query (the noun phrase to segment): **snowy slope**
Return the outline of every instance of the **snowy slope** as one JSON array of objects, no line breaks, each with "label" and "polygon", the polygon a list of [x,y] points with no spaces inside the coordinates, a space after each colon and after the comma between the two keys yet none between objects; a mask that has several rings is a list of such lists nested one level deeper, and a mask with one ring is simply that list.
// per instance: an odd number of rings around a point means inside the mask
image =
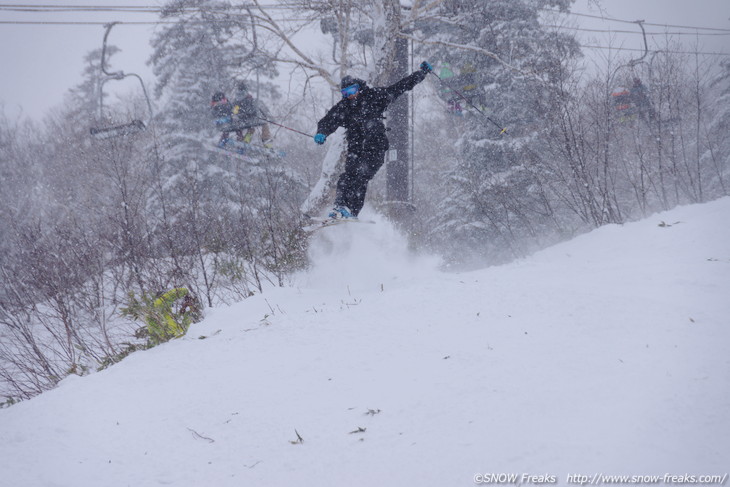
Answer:
[{"label": "snowy slope", "polygon": [[289,288],[276,289],[227,308],[215,309],[184,338],[132,356],[104,372],[64,381],[57,389],[0,412],[0,484],[11,486],[421,486],[473,486],[477,474],[532,474],[565,486],[569,474],[685,475],[725,475],[730,466],[730,197],[707,204],[684,207],[628,225],[605,227],[512,264],[461,274],[440,273],[436,260],[409,254],[405,242],[387,223],[336,226],[319,231],[312,246],[315,265]]}]

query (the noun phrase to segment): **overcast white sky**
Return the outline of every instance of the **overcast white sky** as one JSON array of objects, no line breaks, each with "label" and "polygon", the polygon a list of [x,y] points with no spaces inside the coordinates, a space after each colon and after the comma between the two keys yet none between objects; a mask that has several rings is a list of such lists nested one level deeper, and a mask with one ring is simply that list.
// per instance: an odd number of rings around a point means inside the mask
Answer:
[{"label": "overcast white sky", "polygon": [[[83,68],[83,58],[90,50],[101,47],[104,30],[102,25],[32,25],[0,23],[0,63],[2,75],[0,79],[0,106],[10,118],[25,116],[39,120],[51,108],[60,104],[68,90],[80,82]],[[682,25],[730,29],[730,0],[599,0],[576,0],[572,11],[597,15],[602,14],[595,6],[599,2],[606,17],[630,20],[644,20],[649,23]],[[154,80],[146,63],[150,53],[149,40],[156,27],[124,24],[113,28],[109,41],[123,50],[114,59],[114,69],[141,75],[150,91]],[[156,16],[151,14],[110,12],[103,13],[73,12],[46,13],[14,12],[0,9],[0,21],[131,22],[156,20]],[[129,5],[162,6],[164,0],[15,0],[4,4],[0,1],[0,6],[15,5]],[[696,37],[690,36],[680,37],[694,49],[696,41],[700,43],[700,50],[730,53],[730,34]],[[582,27],[603,29],[636,30],[637,26],[582,17],[573,17]],[[617,41],[625,47],[641,47],[641,37],[627,36]],[[607,37],[600,34],[582,34],[589,36],[584,43],[608,44]],[[134,79],[128,78],[120,88],[132,90],[136,88]],[[660,27],[647,27],[647,30],[662,31]]]}]

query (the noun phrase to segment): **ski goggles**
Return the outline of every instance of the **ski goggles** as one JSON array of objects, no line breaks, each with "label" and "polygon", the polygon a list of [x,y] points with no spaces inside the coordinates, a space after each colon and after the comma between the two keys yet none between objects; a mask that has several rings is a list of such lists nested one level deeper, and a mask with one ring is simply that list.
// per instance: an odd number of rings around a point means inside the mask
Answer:
[{"label": "ski goggles", "polygon": [[341,90],[342,96],[343,98],[347,98],[350,96],[357,94],[360,90],[360,85],[358,84],[353,84]]}]

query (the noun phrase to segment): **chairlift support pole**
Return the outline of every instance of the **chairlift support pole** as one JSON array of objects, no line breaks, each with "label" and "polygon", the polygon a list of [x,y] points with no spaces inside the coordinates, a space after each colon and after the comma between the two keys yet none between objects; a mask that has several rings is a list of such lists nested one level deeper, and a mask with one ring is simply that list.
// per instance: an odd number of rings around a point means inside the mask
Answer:
[{"label": "chairlift support pole", "polygon": [[643,55],[639,58],[635,60],[629,61],[629,65],[632,69],[636,65],[642,63],[645,58],[648,54],[648,44],[645,30],[643,24],[646,21],[642,20],[638,20],[634,22],[637,23],[641,29],[643,38],[644,46],[644,51]]},{"label": "chairlift support pole", "polygon": [[[388,110],[388,124],[390,148],[387,154],[386,177],[386,190],[390,216],[394,221],[402,223],[407,221],[413,208],[409,192],[410,185],[409,180],[409,123],[410,101],[406,94],[393,101]],[[390,74],[390,83],[407,76],[409,67],[408,40],[404,38],[398,38],[395,42],[396,57],[393,70]]]},{"label": "chairlift support pole", "polygon": [[637,20],[633,22],[638,24],[641,29],[643,38],[644,50],[642,56],[637,59],[633,59],[628,62],[617,67],[613,72],[609,78],[609,83],[613,82],[614,78],[619,71],[625,67],[629,67],[633,70],[635,66],[643,62],[649,52],[648,47],[648,43],[644,26],[643,27],[644,20]]}]

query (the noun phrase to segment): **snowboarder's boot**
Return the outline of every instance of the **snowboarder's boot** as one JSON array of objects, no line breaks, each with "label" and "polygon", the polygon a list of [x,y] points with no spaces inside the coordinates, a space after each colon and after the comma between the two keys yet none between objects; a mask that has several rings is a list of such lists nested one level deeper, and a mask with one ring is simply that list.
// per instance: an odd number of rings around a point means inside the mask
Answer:
[{"label": "snowboarder's boot", "polygon": [[332,210],[327,216],[331,219],[343,219],[356,218],[350,211],[346,206],[335,206]]}]

